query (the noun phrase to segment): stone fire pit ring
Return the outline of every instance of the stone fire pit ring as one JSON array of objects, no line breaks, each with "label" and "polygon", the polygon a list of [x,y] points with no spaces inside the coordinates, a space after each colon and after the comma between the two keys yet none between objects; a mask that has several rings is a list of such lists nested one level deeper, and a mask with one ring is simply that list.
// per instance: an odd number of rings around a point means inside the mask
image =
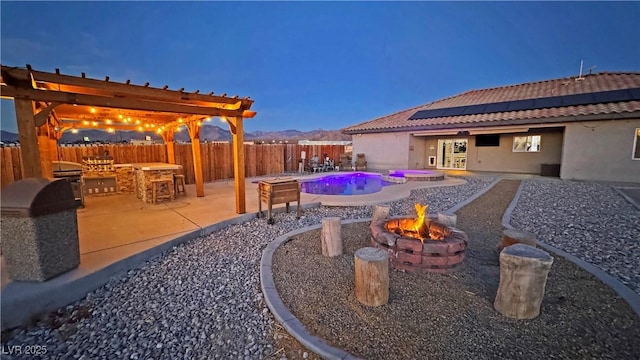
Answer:
[{"label": "stone fire pit ring", "polygon": [[384,219],[371,223],[370,227],[372,235],[371,245],[389,251],[389,263],[391,268],[416,273],[439,273],[446,274],[456,271],[462,266],[467,246],[468,238],[465,232],[453,227],[443,225],[437,221],[437,215],[428,215],[428,223],[429,231],[443,236],[443,240],[435,240],[425,239],[424,242],[418,239],[404,236],[388,231],[386,224],[401,221],[407,218]]}]

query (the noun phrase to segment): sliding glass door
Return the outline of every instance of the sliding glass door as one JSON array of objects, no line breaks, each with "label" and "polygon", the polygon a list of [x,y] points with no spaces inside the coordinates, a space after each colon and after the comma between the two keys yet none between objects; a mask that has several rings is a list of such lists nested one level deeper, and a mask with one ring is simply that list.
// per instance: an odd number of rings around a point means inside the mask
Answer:
[{"label": "sliding glass door", "polygon": [[437,160],[437,169],[455,169],[462,170],[466,169],[466,159],[468,139],[438,139]]}]

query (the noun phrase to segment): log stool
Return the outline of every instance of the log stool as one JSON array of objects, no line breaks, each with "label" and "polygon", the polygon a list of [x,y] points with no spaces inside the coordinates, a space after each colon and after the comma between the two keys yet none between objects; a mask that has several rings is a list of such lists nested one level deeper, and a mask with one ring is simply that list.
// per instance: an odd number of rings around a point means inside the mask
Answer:
[{"label": "log stool", "polygon": [[537,243],[535,234],[529,232],[516,230],[507,229],[503,231],[503,236],[501,241],[498,246],[498,251],[502,251],[506,247],[518,243],[534,246],[535,247]]},{"label": "log stool", "polygon": [[[154,179],[150,181],[152,185],[152,203],[156,204],[158,199],[171,199],[171,194],[170,190],[172,185],[173,179]],[[166,193],[165,191],[166,188]]]},{"label": "log stool", "polygon": [[437,217],[437,221],[445,226],[456,227],[457,223],[457,216],[456,214],[448,213],[438,213]]},{"label": "log stool", "polygon": [[174,179],[174,192],[177,196],[181,191],[186,197],[185,180],[185,175],[179,174],[175,174],[173,175]]},{"label": "log stool", "polygon": [[521,244],[515,244],[505,248],[500,254],[500,279],[498,291],[494,303],[494,308],[499,312],[507,317],[519,319],[533,319],[539,315],[548,274],[553,262],[553,258],[547,252],[529,245]]},{"label": "log stool", "polygon": [[390,209],[390,207],[385,206],[375,205],[373,210],[372,221],[371,219],[371,224],[375,223],[378,221],[386,219],[389,217]]},{"label": "log stool", "polygon": [[389,277],[388,252],[379,248],[369,247],[364,247],[356,251],[354,255],[355,265],[355,295],[359,302],[364,305],[373,307],[383,305],[388,302],[389,294]]},{"label": "log stool", "polygon": [[322,253],[324,256],[331,257],[342,255],[343,251],[342,241],[341,236],[341,219],[338,217],[331,217],[327,218],[322,218],[322,228],[321,237]]}]

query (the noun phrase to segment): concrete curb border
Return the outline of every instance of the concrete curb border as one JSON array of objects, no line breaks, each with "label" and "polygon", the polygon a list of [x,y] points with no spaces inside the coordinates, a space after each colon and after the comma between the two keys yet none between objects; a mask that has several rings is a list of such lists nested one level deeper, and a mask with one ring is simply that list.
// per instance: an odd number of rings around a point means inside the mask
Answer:
[{"label": "concrete curb border", "polygon": [[[546,250],[554,253],[572,262],[597,278],[612,289],[629,304],[629,305],[640,318],[640,296],[621,282],[596,266],[553,246],[537,240],[537,243]],[[502,218],[502,225],[508,229],[516,229],[510,224],[511,216],[520,198],[525,181],[523,179],[513,199]]]},{"label": "concrete curb border", "polygon": [[[272,271],[272,263],[273,255],[279,246],[289,241],[291,237],[310,231],[316,230],[322,228],[321,224],[315,225],[293,231],[280,236],[270,243],[263,251],[260,266],[260,274],[261,286],[265,301],[271,312],[279,323],[285,328],[288,333],[296,339],[308,349],[313,352],[326,359],[357,359],[357,358],[341,349],[333,347],[328,344],[322,339],[310,334],[305,327],[288,309],[282,301],[276,289]],[[358,219],[342,220],[340,224],[347,224],[370,221],[371,219]]]},{"label": "concrete curb border", "polygon": [[484,188],[480,190],[470,197],[460,203],[445,211],[445,213],[452,214],[454,214],[463,207],[467,205],[481,196],[492,188],[499,182],[503,179],[499,177],[487,186]]},{"label": "concrete curb border", "polygon": [[[276,319],[286,330],[290,334],[308,349],[313,352],[326,359],[357,359],[357,358],[341,349],[330,346],[324,340],[310,334],[304,326],[288,309],[284,304],[278,294],[273,277],[272,268],[273,255],[279,246],[289,241],[291,237],[321,228],[321,224],[315,225],[293,231],[280,236],[275,239],[263,250],[260,266],[260,272],[261,288],[265,298],[265,302]],[[489,190],[502,179],[497,179],[489,185],[462,202],[447,211],[453,213],[477,198]],[[371,221],[371,218],[359,219],[342,220],[340,224],[348,224]]]},{"label": "concrete curb border", "polygon": [[640,204],[638,204],[635,200],[630,197],[619,188],[615,187],[611,187],[619,194],[628,202],[638,210],[640,211]]}]

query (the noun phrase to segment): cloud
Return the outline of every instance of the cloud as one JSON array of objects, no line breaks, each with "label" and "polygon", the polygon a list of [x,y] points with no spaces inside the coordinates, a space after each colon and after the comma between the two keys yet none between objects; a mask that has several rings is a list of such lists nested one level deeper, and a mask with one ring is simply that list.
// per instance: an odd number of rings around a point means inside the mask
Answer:
[{"label": "cloud", "polygon": [[49,61],[54,49],[47,44],[37,42],[32,40],[21,38],[2,38],[2,44],[1,63],[8,65],[24,66],[28,63],[36,66],[40,63],[43,63]]}]

